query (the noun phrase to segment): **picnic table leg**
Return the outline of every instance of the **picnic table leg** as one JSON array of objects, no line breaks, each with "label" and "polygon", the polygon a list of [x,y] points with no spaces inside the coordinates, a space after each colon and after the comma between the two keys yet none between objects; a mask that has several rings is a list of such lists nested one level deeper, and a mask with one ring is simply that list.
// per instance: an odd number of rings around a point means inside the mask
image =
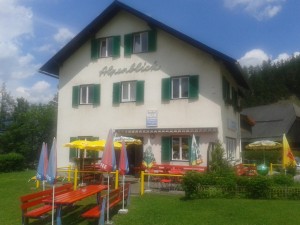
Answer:
[{"label": "picnic table leg", "polygon": [[61,216],[62,205],[58,205],[57,208],[56,212],[57,212],[56,218],[57,224],[58,225],[62,225]]}]

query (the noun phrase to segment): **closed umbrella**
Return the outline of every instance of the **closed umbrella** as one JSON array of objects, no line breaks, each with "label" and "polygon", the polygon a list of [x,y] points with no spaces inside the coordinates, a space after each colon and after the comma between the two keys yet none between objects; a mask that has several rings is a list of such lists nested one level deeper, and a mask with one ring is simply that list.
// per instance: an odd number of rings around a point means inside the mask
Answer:
[{"label": "closed umbrella", "polygon": [[[152,169],[152,167],[155,162],[155,158],[152,150],[152,146],[150,142],[150,139],[148,139],[148,142],[145,148],[145,150],[143,154],[143,160],[142,164],[149,170],[151,167]],[[148,175],[148,190],[145,191],[151,191],[150,188],[150,175]]]},{"label": "closed umbrella", "polygon": [[105,148],[102,157],[100,165],[100,167],[102,170],[107,172],[108,180],[108,185],[107,204],[107,219],[106,223],[110,224],[109,217],[109,196],[110,188],[109,179],[110,181],[109,173],[116,170],[116,162],[114,145],[113,140],[113,132],[110,128],[105,145]]},{"label": "closed umbrella", "polygon": [[45,186],[46,176],[48,164],[48,155],[47,144],[44,142],[43,142],[41,151],[38,165],[36,177],[37,180],[42,181],[43,185],[43,190],[45,190]]},{"label": "closed umbrella", "polygon": [[[54,138],[53,140],[52,147],[51,147],[49,159],[47,173],[46,175],[47,181],[48,182],[52,185],[53,190],[52,201],[52,225],[54,225],[54,205],[55,191],[55,187],[57,168],[57,152],[56,143],[56,139]],[[57,221],[57,225],[61,225],[61,220]],[[60,218],[60,216],[57,216],[57,218]]]},{"label": "closed umbrella", "polygon": [[124,206],[125,198],[124,200],[125,192],[125,174],[129,172],[129,168],[126,147],[124,139],[122,142],[122,146],[120,154],[119,167],[119,172],[122,176],[123,190],[123,198],[122,209],[119,210],[119,213],[126,214],[128,211],[128,209],[125,209]]}]

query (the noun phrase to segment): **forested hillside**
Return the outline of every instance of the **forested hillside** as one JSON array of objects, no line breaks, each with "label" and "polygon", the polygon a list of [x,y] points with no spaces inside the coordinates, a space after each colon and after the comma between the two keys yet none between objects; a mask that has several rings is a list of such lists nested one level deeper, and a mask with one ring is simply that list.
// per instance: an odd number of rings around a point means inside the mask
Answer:
[{"label": "forested hillside", "polygon": [[291,60],[279,62],[275,64],[270,61],[265,63],[261,66],[245,68],[244,69],[246,76],[248,76],[249,83],[251,87],[251,91],[247,92],[245,98],[242,103],[243,108],[261,105],[269,104],[277,102],[281,100],[289,100],[293,101],[297,104],[299,103],[300,95],[300,56],[299,56],[289,59]]}]

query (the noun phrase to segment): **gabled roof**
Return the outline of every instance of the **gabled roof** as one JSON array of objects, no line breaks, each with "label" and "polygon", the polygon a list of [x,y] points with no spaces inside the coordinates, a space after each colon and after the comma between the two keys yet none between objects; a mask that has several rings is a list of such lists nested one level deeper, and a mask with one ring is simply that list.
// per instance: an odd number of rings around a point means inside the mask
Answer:
[{"label": "gabled roof", "polygon": [[242,132],[242,138],[243,142],[250,142],[258,140],[269,139],[267,140],[281,141],[283,133],[288,134],[291,129],[297,118],[300,118],[300,108],[294,104],[286,102],[282,102],[274,104],[254,107],[242,109],[244,110],[240,113],[251,117],[255,121],[255,125],[252,128],[252,132]]},{"label": "gabled roof", "polygon": [[67,44],[40,68],[39,72],[43,73],[50,76],[58,78],[59,76],[59,68],[63,63],[69,57],[87,41],[92,37],[111,19],[119,12],[122,10],[126,11],[140,18],[148,23],[150,27],[158,28],[172,35],[201,50],[210,54],[218,60],[222,61],[227,69],[231,72],[234,78],[239,85],[244,88],[249,89],[249,86],[241,71],[241,68],[236,60],[192,38],[187,35],[176,30],[161,22],[156,20],[148,15],[119,1],[116,0],[111,4],[97,17],[80,32]]}]

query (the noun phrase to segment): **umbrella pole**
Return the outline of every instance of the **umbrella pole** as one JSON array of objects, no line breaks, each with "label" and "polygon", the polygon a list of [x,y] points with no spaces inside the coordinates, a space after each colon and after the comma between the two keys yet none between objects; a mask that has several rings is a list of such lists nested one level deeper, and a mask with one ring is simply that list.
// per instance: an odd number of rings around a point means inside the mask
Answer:
[{"label": "umbrella pole", "polygon": [[52,225],[54,225],[54,210],[55,206],[54,208],[55,203],[54,205],[55,197],[55,184],[53,184],[52,187],[53,187],[52,196]]},{"label": "umbrella pole", "polygon": [[108,183],[107,181],[108,187],[107,202],[107,219],[106,224],[112,224],[109,220],[109,212],[110,198],[110,186],[109,182],[110,178],[109,176],[109,172],[107,173],[108,177]]},{"label": "umbrella pole", "polygon": [[122,209],[119,210],[119,213],[122,214],[127,214],[128,213],[128,209],[126,209],[124,208],[125,202],[124,204],[125,200],[125,176],[124,174],[122,178],[123,188],[123,197],[122,195],[123,198]]}]

